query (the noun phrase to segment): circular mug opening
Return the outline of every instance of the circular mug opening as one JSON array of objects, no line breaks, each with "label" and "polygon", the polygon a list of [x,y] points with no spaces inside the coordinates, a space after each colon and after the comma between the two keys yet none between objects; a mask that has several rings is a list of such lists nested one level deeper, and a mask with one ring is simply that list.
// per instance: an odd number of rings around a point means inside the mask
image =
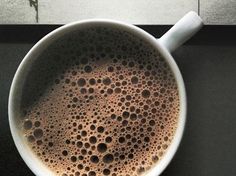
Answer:
[{"label": "circular mug opening", "polygon": [[[22,116],[24,116],[24,111],[21,111],[26,107],[31,107],[34,103],[35,99],[40,99],[41,94],[35,97],[35,92],[31,89],[40,86],[49,86],[49,85],[40,84],[40,79],[36,84],[32,84],[36,78],[45,78],[49,79],[49,82],[57,80],[56,75],[49,76],[42,70],[38,70],[38,68],[45,68],[50,69],[51,65],[54,65],[58,60],[58,53],[63,50],[61,45],[66,40],[76,40],[76,34],[80,39],[80,36],[86,35],[91,28],[95,31],[95,35],[89,38],[91,40],[86,41],[88,45],[92,45],[93,40],[108,42],[109,44],[114,43],[118,47],[117,43],[130,39],[131,44],[138,44],[141,46],[131,46],[134,48],[136,47],[136,51],[141,53],[148,49],[147,53],[157,52],[156,54],[168,68],[176,82],[179,105],[178,119],[174,135],[172,140],[162,159],[157,164],[153,164],[146,174],[151,175],[157,175],[165,168],[170,161],[178,147],[184,129],[186,105],[184,85],[182,78],[177,66],[169,53],[159,45],[157,41],[150,35],[137,27],[119,22],[100,20],[93,20],[70,24],[62,27],[52,32],[46,36],[35,45],[26,56],[19,67],[14,78],[11,88],[9,100],[9,118],[11,130],[15,143],[23,159],[33,172],[38,175],[53,174],[49,168],[39,159],[29,146],[22,132]],[[92,48],[83,48],[83,41],[81,40],[79,44],[84,51],[89,50],[98,52],[105,49],[97,45]],[[126,45],[120,46],[121,53],[120,57],[117,57],[117,63],[128,58],[122,58],[122,51],[127,54],[129,47]],[[80,59],[80,61],[84,68],[84,72],[90,73],[91,69],[88,65],[88,61]],[[143,88],[141,94],[144,99],[150,97],[153,93]],[[77,79],[76,86],[84,87],[84,79]],[[111,79],[103,80],[100,81],[107,87],[111,85]],[[97,34],[108,29],[106,35],[102,34],[104,38],[96,38]],[[133,76],[130,76],[131,84],[137,82],[137,78]],[[50,56],[50,50],[54,50],[54,54],[57,55],[56,59]],[[125,139],[119,137],[118,142],[122,143]],[[103,133],[104,129],[101,128],[97,133]],[[132,66],[131,62],[121,64],[128,65]],[[117,33],[116,40],[114,38],[114,31]],[[104,53],[100,53],[99,58],[102,58]],[[47,91],[45,87],[42,87],[39,89]],[[104,171],[107,175],[110,169]],[[133,116],[130,120],[138,118]],[[103,146],[100,150],[100,151],[105,150]],[[140,62],[143,62],[142,58],[139,58]],[[47,58],[51,58],[51,60],[44,60]],[[72,43],[66,41],[68,45]],[[73,62],[73,57],[69,59]],[[112,157],[107,157],[109,161]],[[67,68],[66,64],[62,67]],[[153,66],[149,64],[150,66],[147,70]],[[57,48],[61,46],[61,50]],[[76,53],[80,55],[84,53]],[[149,56],[141,56],[145,58]],[[105,63],[101,62],[101,66]],[[68,47],[66,44],[64,48]],[[109,90],[113,92],[116,90]],[[149,124],[152,123],[150,119]],[[113,31],[110,34],[109,31]],[[124,37],[118,37],[119,35]]]}]

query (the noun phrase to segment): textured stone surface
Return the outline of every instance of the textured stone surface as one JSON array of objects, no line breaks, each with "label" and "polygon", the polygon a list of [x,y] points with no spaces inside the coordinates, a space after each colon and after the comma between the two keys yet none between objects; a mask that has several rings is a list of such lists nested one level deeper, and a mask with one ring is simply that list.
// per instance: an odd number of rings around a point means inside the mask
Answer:
[{"label": "textured stone surface", "polygon": [[206,24],[225,25],[236,25],[236,0],[200,0],[200,14]]},{"label": "textured stone surface", "polygon": [[[154,0],[156,1],[150,0],[55,0],[51,1],[45,0],[25,0],[21,1],[7,0],[2,0],[0,3],[0,23],[5,24],[23,24],[27,23],[36,24],[36,16],[38,13],[38,22],[41,24],[64,24],[69,22],[91,18],[107,18],[119,20],[124,21],[135,24],[173,24],[179,19],[186,13],[191,10],[198,11],[198,0]],[[38,3],[38,12],[36,8],[35,8]],[[32,6],[30,8],[30,1]]]},{"label": "textured stone surface", "polygon": [[1,0],[0,3],[0,24],[32,24],[36,23],[36,12],[34,8],[35,7],[30,6],[30,1],[28,0]]}]

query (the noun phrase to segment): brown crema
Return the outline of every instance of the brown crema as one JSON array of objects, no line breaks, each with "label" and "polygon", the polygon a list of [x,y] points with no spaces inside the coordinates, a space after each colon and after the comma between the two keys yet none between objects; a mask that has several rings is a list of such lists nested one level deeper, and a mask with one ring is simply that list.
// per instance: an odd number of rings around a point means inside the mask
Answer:
[{"label": "brown crema", "polygon": [[135,176],[144,174],[161,160],[173,139],[177,127],[179,112],[179,96],[176,81],[170,68],[158,51],[143,39],[139,39],[129,32],[109,27],[95,27],[85,30],[72,32],[64,36],[49,46],[45,52],[41,54],[26,79],[21,99],[22,115],[21,128],[27,142],[40,160],[58,176],[99,176],[103,175],[120,176]]}]

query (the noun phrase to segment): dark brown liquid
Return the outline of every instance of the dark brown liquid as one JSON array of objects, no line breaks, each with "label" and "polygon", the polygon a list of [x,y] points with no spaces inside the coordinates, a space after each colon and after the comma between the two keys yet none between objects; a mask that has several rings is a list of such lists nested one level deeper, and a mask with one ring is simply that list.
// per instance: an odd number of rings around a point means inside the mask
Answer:
[{"label": "dark brown liquid", "polygon": [[66,36],[52,45],[41,55],[32,72],[28,76],[22,98],[22,107],[24,111],[22,117],[22,130],[33,151],[56,175],[91,176],[109,175],[116,176],[122,175],[133,176],[141,174],[147,171],[162,158],[173,138],[177,126],[179,111],[179,97],[176,82],[170,69],[158,52],[154,50],[152,46],[124,31],[96,27],[83,33],[77,32],[70,36]]}]

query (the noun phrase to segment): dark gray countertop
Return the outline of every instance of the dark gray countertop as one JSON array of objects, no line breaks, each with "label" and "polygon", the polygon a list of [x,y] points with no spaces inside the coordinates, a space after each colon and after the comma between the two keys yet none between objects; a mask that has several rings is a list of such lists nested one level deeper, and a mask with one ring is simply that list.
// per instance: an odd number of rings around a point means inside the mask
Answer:
[{"label": "dark gray countertop", "polygon": [[[236,176],[236,27],[232,26],[208,26],[186,44],[173,53],[173,55],[182,73],[186,85],[188,105],[188,111],[186,128],[182,142],[176,155],[170,164],[161,176],[220,176],[224,175],[231,176]],[[33,176],[32,172],[29,170],[20,157],[15,147],[10,133],[8,121],[7,108],[8,95],[11,82],[18,65],[24,56],[37,40],[57,26],[0,26],[0,126],[0,175],[13,176]],[[140,26],[157,37],[161,35],[169,26]]]}]

